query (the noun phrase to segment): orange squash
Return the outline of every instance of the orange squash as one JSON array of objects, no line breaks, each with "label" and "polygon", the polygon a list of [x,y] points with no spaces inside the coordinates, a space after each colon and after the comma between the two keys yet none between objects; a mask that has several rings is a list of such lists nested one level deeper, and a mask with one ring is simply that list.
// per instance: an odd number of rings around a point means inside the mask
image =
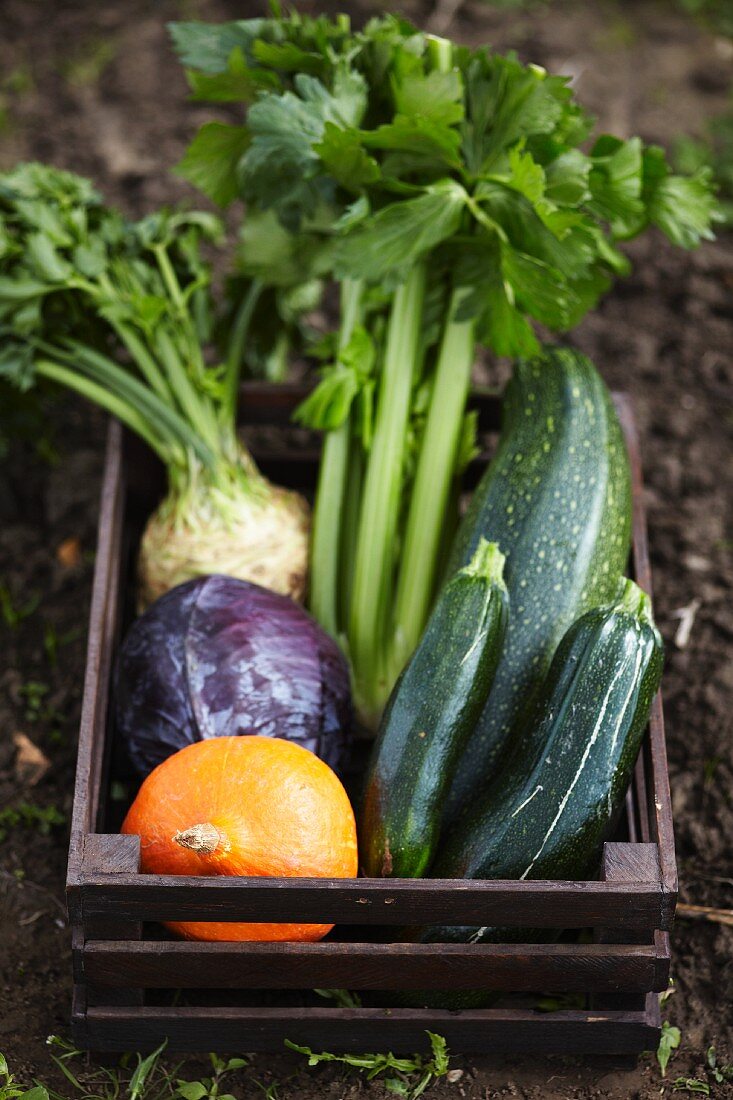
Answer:
[{"label": "orange squash", "polygon": [[[169,757],[146,778],[122,826],[123,833],[140,835],[142,872],[159,874],[312,877],[356,877],[358,861],[355,819],[347,794],[334,772],[310,751],[287,740],[256,736],[219,737],[194,743]],[[168,928],[188,939],[234,941],[319,940],[333,925],[221,922],[169,922]]]}]

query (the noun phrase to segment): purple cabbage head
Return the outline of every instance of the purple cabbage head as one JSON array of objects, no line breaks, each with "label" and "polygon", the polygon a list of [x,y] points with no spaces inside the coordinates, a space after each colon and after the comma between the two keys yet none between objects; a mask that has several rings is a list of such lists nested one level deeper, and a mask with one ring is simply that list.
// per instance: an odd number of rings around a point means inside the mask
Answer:
[{"label": "purple cabbage head", "polygon": [[350,684],[347,664],[339,648],[307,612],[289,598],[244,581],[221,575],[210,575],[179,585],[162,596],[130,627],[119,653],[116,681],[116,727],[136,771],[143,777],[170,755],[197,740],[226,735],[256,735],[286,738],[314,752],[338,773],[344,766],[351,720]]}]

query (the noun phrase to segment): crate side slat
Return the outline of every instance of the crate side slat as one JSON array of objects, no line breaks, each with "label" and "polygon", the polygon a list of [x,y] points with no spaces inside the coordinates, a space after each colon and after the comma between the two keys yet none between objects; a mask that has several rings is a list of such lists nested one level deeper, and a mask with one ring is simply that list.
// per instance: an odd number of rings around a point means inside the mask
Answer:
[{"label": "crate side slat", "polygon": [[667,985],[666,973],[660,978],[659,944],[626,946],[562,944],[462,945],[343,943],[300,944],[153,942],[127,943],[95,941],[75,953],[76,979],[114,987],[244,989],[306,989],[314,987],[362,989],[487,989],[500,991],[601,992],[664,990]]},{"label": "crate side slat", "polygon": [[[601,872],[604,881],[615,882],[633,882],[641,878],[657,877],[661,876],[658,845],[654,843],[623,844],[610,842],[605,844]],[[671,964],[671,954],[668,934],[655,931],[651,938],[657,958],[657,966],[653,984],[648,988],[660,992],[667,988]],[[602,1010],[628,1010],[636,1008],[636,998],[626,989],[612,992],[600,993],[596,991],[590,1002],[590,1007]],[[605,927],[594,929],[596,941],[602,944],[647,942],[648,931],[640,929],[619,930]]]},{"label": "crate side slat", "polygon": [[[660,850],[660,863],[665,891],[669,896],[669,905],[674,907],[678,887],[671,802],[661,691],[653,702],[648,735],[651,749],[651,774],[649,778],[652,796],[650,810],[651,839],[658,843]],[[637,582],[649,595],[653,597],[641,459],[637,428],[630,400],[627,394],[614,395],[627,445],[631,469],[633,509],[632,524],[634,565]]]},{"label": "crate side slat", "polygon": [[593,881],[532,881],[321,879],[290,879],[132,875],[84,875],[73,895],[74,913],[84,917],[112,913],[121,920],[236,920],[393,925],[432,922],[568,928],[599,926],[654,929],[665,926],[661,891],[659,882],[608,883]]},{"label": "crate side slat", "polygon": [[74,1038],[95,1051],[151,1050],[167,1035],[169,1050],[199,1052],[214,1049],[223,1053],[247,1050],[282,1051],[285,1038],[319,1049],[356,1052],[372,1049],[388,1049],[401,1055],[428,1051],[426,1030],[442,1034],[451,1050],[475,1053],[513,1052],[610,1054],[635,1053],[656,1048],[658,1032],[647,1009],[634,1012],[597,1012],[567,1011],[548,1013],[491,1009],[458,1012],[412,1009],[257,1009],[190,1008],[143,1008],[135,1011],[95,1008],[75,1021]]},{"label": "crate side slat", "polygon": [[[84,838],[83,869],[105,866],[111,873],[139,872],[140,856],[140,837],[115,834],[89,834]],[[97,940],[118,941],[118,948],[124,952],[130,948],[130,941],[140,940],[142,933],[141,922],[119,920],[115,915],[87,917],[81,925],[75,925],[72,935],[72,945],[73,959],[82,956],[85,942]],[[88,975],[84,978],[79,974],[79,980],[85,980],[89,1004],[120,1005],[141,1005],[143,1001],[143,990],[140,983],[125,982],[124,986],[111,989],[104,983],[99,987],[92,976]]]},{"label": "crate side slat", "polygon": [[99,733],[104,730],[107,704],[107,694],[112,654],[112,638],[119,599],[119,575],[124,496],[123,438],[121,425],[115,420],[109,421],[101,494],[95,567],[90,610],[82,709],[80,725],[67,880],[71,883],[81,874],[84,836],[95,829],[100,790],[103,748],[99,743]]}]

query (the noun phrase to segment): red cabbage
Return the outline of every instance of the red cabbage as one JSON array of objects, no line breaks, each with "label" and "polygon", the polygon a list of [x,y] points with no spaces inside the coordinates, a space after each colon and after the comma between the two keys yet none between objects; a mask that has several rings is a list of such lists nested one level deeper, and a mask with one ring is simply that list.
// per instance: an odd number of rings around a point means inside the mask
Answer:
[{"label": "red cabbage", "polygon": [[116,681],[116,728],[136,771],[143,777],[174,752],[195,741],[217,736],[253,734],[287,738],[314,752],[337,772],[343,770],[352,718],[348,666],[337,645],[302,607],[288,598],[254,584],[223,575],[211,575],[176,586],[160,598],[129,628],[118,658]]}]

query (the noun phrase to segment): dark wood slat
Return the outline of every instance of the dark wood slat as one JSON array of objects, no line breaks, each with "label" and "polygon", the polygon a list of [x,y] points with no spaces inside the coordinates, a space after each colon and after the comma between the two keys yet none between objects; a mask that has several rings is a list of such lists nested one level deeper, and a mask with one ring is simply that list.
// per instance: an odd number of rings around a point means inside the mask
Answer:
[{"label": "dark wood slat", "polygon": [[125,483],[123,462],[122,429],[118,422],[110,421],[107,436],[107,444],[100,502],[99,530],[90,613],[84,686],[69,853],[68,878],[71,882],[80,874],[84,836],[95,828],[100,794],[101,774],[104,757],[104,737],[112,655],[112,640],[117,618],[120,589],[120,561]]},{"label": "dark wood slat", "polygon": [[[140,864],[140,838],[113,834],[90,834],[85,837],[82,859],[82,871],[94,871],[103,865],[109,873],[138,873]],[[72,931],[72,945],[74,958],[82,953],[84,940],[120,940],[118,946],[124,951],[130,950],[142,934],[142,923],[138,921],[125,921],[113,914],[89,917],[84,923],[83,930],[77,924]],[[122,987],[111,989],[104,982],[100,988],[92,976],[86,978],[87,1005],[141,1006],[144,999],[142,984],[137,982],[125,982]]]},{"label": "dark wood slat", "polygon": [[642,745],[636,764],[632,784],[629,790],[629,794],[636,797],[637,802],[643,807],[645,812],[640,813],[639,823],[641,836],[637,838],[643,843],[651,842],[650,816],[646,794],[647,788],[645,766],[645,753]]},{"label": "dark wood slat", "polygon": [[[652,796],[649,808],[651,829],[650,838],[659,844],[662,880],[671,905],[675,905],[678,888],[672,814],[661,693],[657,693],[652,707],[649,732],[652,766],[650,778]],[[631,470],[633,507],[632,526],[634,567],[637,583],[652,596],[652,579],[649,555],[641,457],[637,428],[630,399],[627,394],[617,394],[614,398],[626,440]]]},{"label": "dark wood slat", "polygon": [[[604,855],[601,873],[605,881],[617,883],[637,881],[641,877],[661,877],[658,845],[651,843],[623,844],[607,843],[604,848]],[[647,988],[660,992],[668,987],[671,955],[668,938],[662,939],[667,934],[655,931],[650,939],[646,929],[611,929],[607,928],[596,929],[596,941],[602,944],[651,942],[654,946],[654,953],[657,960],[654,983]],[[613,993],[601,993],[593,998],[592,1007],[604,1010],[635,1010],[638,1006],[638,996],[627,989]]]},{"label": "dark wood slat", "polygon": [[82,868],[83,874],[93,874],[102,871],[106,874],[121,874],[138,873],[140,864],[140,838],[134,835],[93,833],[84,837]]},{"label": "dark wood slat", "polygon": [[358,924],[449,923],[571,928],[607,926],[621,928],[667,928],[668,922],[659,883],[540,882],[441,880],[397,880],[262,879],[137,875],[86,875],[70,890],[69,904],[73,919],[80,922],[94,915],[113,915],[122,920],[241,920]]},{"label": "dark wood slat", "polygon": [[459,1012],[410,1009],[306,1009],[143,1008],[130,1013],[120,1009],[93,1008],[74,1020],[74,1039],[84,1047],[98,1051],[151,1050],[167,1035],[171,1051],[282,1051],[285,1038],[318,1049],[355,1052],[389,1049],[400,1055],[427,1051],[427,1028],[444,1036],[451,1050],[476,1053],[514,1052],[611,1054],[634,1053],[655,1048],[659,1035],[648,1000],[645,1010],[634,1012],[568,1011],[548,1013],[491,1009]]},{"label": "dark wood slat", "polygon": [[124,943],[88,942],[75,956],[75,978],[115,987],[140,986],[147,988],[304,989],[315,987],[362,989],[486,989],[506,991],[633,991],[664,990],[668,984],[659,956],[662,944],[625,946],[593,944],[459,945],[336,943],[307,944],[154,942]]},{"label": "dark wood slat", "polygon": [[602,877],[605,882],[630,882],[653,881],[660,877],[658,845],[651,843],[641,843],[631,844],[608,842],[604,847]]}]

